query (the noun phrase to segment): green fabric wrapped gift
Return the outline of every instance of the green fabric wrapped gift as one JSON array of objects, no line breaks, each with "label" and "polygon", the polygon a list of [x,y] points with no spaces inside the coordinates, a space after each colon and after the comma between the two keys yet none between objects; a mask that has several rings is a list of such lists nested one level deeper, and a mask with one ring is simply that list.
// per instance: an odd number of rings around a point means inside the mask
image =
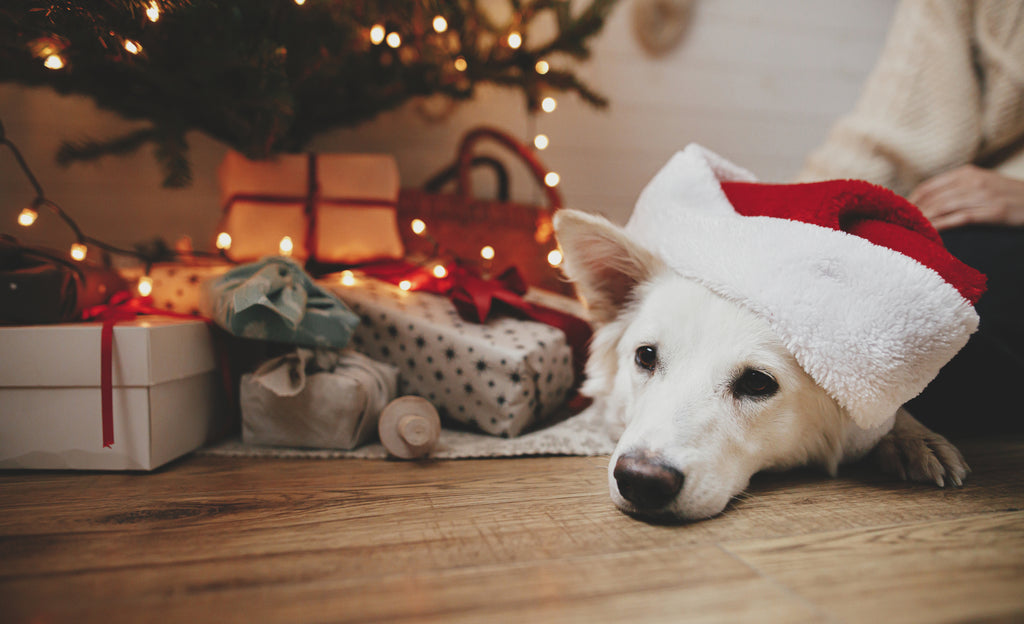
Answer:
[{"label": "green fabric wrapped gift", "polygon": [[291,344],[307,347],[345,347],[360,319],[336,296],[317,286],[299,264],[285,257],[268,257],[258,262],[242,265],[216,278],[207,280],[203,285],[202,312],[231,334],[241,337]]}]

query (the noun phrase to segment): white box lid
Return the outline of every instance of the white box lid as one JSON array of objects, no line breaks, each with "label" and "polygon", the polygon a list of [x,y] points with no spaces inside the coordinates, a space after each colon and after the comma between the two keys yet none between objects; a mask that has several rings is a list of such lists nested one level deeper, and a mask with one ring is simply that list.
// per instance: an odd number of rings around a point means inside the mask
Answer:
[{"label": "white box lid", "polygon": [[[101,322],[0,327],[0,387],[95,387],[101,384]],[[217,366],[209,328],[205,321],[154,316],[150,316],[117,323],[113,329],[112,382],[115,387],[149,386],[214,370]]]}]

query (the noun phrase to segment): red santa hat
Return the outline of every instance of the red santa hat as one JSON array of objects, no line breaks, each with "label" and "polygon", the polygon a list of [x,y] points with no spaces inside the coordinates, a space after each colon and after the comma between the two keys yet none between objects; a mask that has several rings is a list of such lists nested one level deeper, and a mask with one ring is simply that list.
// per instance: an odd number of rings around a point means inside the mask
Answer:
[{"label": "red santa hat", "polygon": [[905,402],[919,394],[976,330],[979,321],[973,305],[984,290],[985,276],[957,260],[944,247],[936,231],[913,205],[888,190],[862,181],[845,180],[793,185],[758,184],[753,175],[700,146],[693,144],[675,155],[644,189],[626,228],[634,239],[659,254],[672,269],[765,318],[808,374],[845,408],[857,424],[866,429],[882,424]]}]

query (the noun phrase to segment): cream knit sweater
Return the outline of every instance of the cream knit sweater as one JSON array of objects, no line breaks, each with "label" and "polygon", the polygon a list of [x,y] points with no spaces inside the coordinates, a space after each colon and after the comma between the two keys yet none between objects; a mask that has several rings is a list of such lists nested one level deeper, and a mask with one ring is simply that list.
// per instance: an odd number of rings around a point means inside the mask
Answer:
[{"label": "cream knit sweater", "polygon": [[898,6],[880,59],[870,75],[855,109],[835,124],[824,144],[811,153],[797,181],[848,178],[866,179],[906,195],[921,181],[968,162],[993,168],[1008,176],[1024,180],[1024,0],[905,0]]}]

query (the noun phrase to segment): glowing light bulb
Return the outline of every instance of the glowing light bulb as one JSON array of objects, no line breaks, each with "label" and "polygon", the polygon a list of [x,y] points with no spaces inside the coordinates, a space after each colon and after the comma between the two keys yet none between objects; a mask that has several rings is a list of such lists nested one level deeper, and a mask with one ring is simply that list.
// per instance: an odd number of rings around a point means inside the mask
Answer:
[{"label": "glowing light bulb", "polygon": [[534,145],[537,149],[542,150],[547,148],[549,144],[549,140],[547,136],[543,134],[537,134],[534,139]]},{"label": "glowing light bulb", "polygon": [[548,113],[552,112],[556,109],[557,105],[557,101],[552,97],[548,96],[543,99],[541,103],[541,107],[543,111]]},{"label": "glowing light bulb", "polygon": [[131,54],[136,55],[140,53],[142,49],[142,45],[137,42],[129,39],[126,39],[123,44],[125,50]]},{"label": "glowing light bulb", "polygon": [[399,288],[404,291],[408,291],[412,288],[412,283],[408,280],[402,280],[399,284]]},{"label": "glowing light bulb", "polygon": [[432,26],[437,33],[442,33],[446,31],[448,27],[448,24],[446,20],[443,16],[438,15],[433,18]]},{"label": "glowing light bulb", "polygon": [[232,239],[230,235],[226,232],[221,232],[216,236],[215,247],[222,250],[226,250],[230,248],[232,243]]},{"label": "glowing light bulb", "polygon": [[63,59],[60,55],[54,53],[47,56],[44,60],[44,66],[49,69],[53,70],[57,70],[62,68],[66,65]]},{"label": "glowing light bulb", "polygon": [[73,260],[78,261],[83,261],[86,257],[87,253],[87,249],[86,245],[79,243],[75,243],[71,245],[70,252],[70,256]]},{"label": "glowing light bulb", "polygon": [[356,281],[355,276],[353,272],[349,270],[344,270],[346,271],[342,271],[340,279],[341,284],[345,286],[353,286]]},{"label": "glowing light bulb", "polygon": [[557,173],[552,171],[547,173],[544,178],[544,183],[549,187],[554,187],[558,185],[560,181],[560,177]]},{"label": "glowing light bulb", "polygon": [[153,280],[149,275],[140,277],[137,286],[137,291],[139,295],[145,297],[153,293]]},{"label": "glowing light bulb", "polygon": [[468,64],[465,58],[460,56],[454,60],[454,66],[456,70],[460,72],[464,72],[468,68]]},{"label": "glowing light bulb", "polygon": [[279,244],[279,249],[280,255],[285,256],[291,256],[294,248],[293,242],[290,236],[283,236]]},{"label": "glowing light bulb", "polygon": [[436,264],[433,269],[432,272],[435,277],[440,279],[445,278],[448,274],[447,268],[440,264]]},{"label": "glowing light bulb", "polygon": [[388,46],[394,49],[400,47],[401,43],[401,36],[396,32],[388,33],[385,40]]},{"label": "glowing light bulb", "polygon": [[535,65],[535,70],[538,74],[542,75],[546,74],[550,70],[550,66],[548,62],[544,60],[539,60]]},{"label": "glowing light bulb", "polygon": [[518,49],[522,44],[523,40],[521,34],[518,32],[514,31],[509,34],[507,41],[510,48],[514,49]]},{"label": "glowing light bulb", "polygon": [[21,226],[28,227],[34,224],[38,217],[38,212],[32,208],[26,206],[19,214],[17,221]]},{"label": "glowing light bulb", "polygon": [[374,45],[378,45],[384,41],[386,33],[384,26],[377,24],[372,26],[370,30],[370,40]]},{"label": "glowing light bulb", "polygon": [[556,248],[548,253],[547,258],[547,262],[553,267],[557,267],[562,263],[563,259],[563,255],[561,251]]},{"label": "glowing light bulb", "polygon": [[152,22],[157,22],[160,18],[161,13],[158,5],[155,0],[150,2],[146,10],[146,15],[148,19]]},{"label": "glowing light bulb", "polygon": [[417,218],[412,220],[410,226],[413,232],[418,235],[422,235],[426,230],[426,224],[421,220]]},{"label": "glowing light bulb", "polygon": [[494,248],[489,245],[482,247],[480,253],[481,257],[486,260],[492,260],[495,256],[495,252]]},{"label": "glowing light bulb", "polygon": [[305,4],[306,0],[294,0],[296,5],[301,6]]}]

